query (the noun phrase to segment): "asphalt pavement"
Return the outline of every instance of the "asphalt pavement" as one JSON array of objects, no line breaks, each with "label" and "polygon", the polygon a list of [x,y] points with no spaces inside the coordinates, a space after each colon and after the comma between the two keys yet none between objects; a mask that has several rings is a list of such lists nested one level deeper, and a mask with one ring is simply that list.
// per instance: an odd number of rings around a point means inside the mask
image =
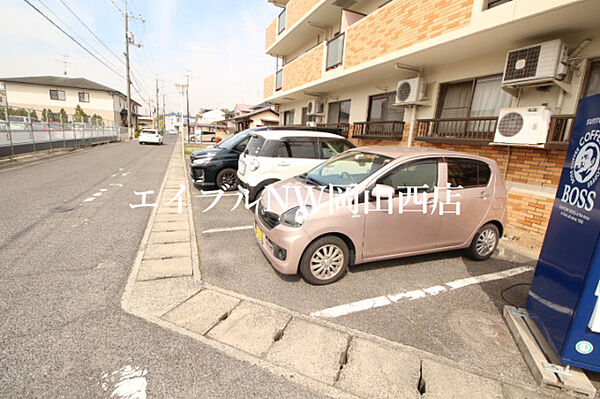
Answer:
[{"label": "asphalt pavement", "polygon": [[[131,208],[129,204],[140,205],[143,198],[133,193],[159,189],[175,142],[174,137],[166,137],[164,146],[141,146],[137,142],[108,144],[15,167],[0,169],[0,280],[0,397],[105,398],[116,392],[120,394],[133,385],[142,386],[149,397],[189,398],[224,397],[319,397],[312,392],[258,367],[233,359],[214,349],[125,313],[121,309],[120,300],[151,211],[150,207]],[[147,204],[155,199],[148,193]]]},{"label": "asphalt pavement", "polygon": [[[502,317],[502,310],[507,301],[522,308],[528,288],[527,284],[532,278],[535,261],[503,247],[489,261],[475,262],[466,257],[463,251],[446,252],[353,266],[345,277],[337,282],[326,286],[314,286],[306,283],[300,277],[279,274],[270,265],[256,244],[253,228],[253,214],[242,205],[233,210],[238,200],[236,193],[228,193],[212,205],[217,198],[197,191],[192,196],[203,280],[220,287],[281,306],[289,309],[423,350],[487,372],[491,372],[526,383],[533,383],[533,379]],[[338,312],[335,317],[327,316],[328,312]],[[234,244],[236,251],[225,250]],[[365,309],[355,312],[366,303]],[[504,299],[500,294],[505,288]]]}]

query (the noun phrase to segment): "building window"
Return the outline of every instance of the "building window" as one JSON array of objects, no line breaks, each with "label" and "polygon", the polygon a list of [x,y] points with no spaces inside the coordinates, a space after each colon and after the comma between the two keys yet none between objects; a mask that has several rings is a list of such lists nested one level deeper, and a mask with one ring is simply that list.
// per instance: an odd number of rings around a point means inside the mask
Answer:
[{"label": "building window", "polygon": [[294,123],[294,110],[284,111],[284,125],[288,126],[289,125],[293,125]]},{"label": "building window", "polygon": [[90,102],[90,98],[89,93],[85,92],[78,92],[79,102]]},{"label": "building window", "polygon": [[344,32],[335,37],[331,40],[327,42],[327,55],[326,70],[330,70],[342,65],[343,61],[344,37],[345,37]]},{"label": "building window", "polygon": [[301,123],[302,125],[306,125],[308,121],[308,116],[307,111],[308,113],[308,107],[303,107],[301,113]]},{"label": "building window", "polygon": [[600,94],[600,61],[596,61],[591,63],[587,80],[587,82],[584,94],[585,97],[590,96],[597,94]]},{"label": "building window", "polygon": [[279,14],[278,19],[278,34],[280,34],[285,30],[286,24],[286,9],[284,8],[282,12]]},{"label": "building window", "polygon": [[394,106],[396,92],[385,93],[385,94],[370,96],[369,101],[368,122],[385,121],[403,121],[404,117],[404,106]]},{"label": "building window", "polygon": [[50,89],[50,99],[52,100],[56,100],[65,101],[65,92],[62,90],[60,90]]},{"label": "building window", "polygon": [[327,122],[335,124],[340,123],[349,123],[350,110],[351,100],[345,100],[343,101],[329,103],[328,108]]},{"label": "building window", "polygon": [[485,4],[485,6],[484,10],[487,9],[489,9],[509,2],[513,0],[487,0]]},{"label": "building window", "polygon": [[502,90],[501,86],[502,82],[502,75],[480,78],[462,82],[443,84],[440,90],[440,95],[437,113],[437,117],[441,119],[464,118],[493,117],[497,117],[501,108],[508,107],[511,105],[512,99],[511,95]]}]

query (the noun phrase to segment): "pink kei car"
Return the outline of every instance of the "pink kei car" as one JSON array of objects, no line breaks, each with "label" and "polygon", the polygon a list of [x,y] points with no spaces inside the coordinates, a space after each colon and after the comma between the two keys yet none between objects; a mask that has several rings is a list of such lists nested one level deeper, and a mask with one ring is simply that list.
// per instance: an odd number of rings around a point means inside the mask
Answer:
[{"label": "pink kei car", "polygon": [[306,281],[313,284],[328,284],[340,279],[346,272],[349,265],[428,253],[466,248],[469,256],[477,260],[487,260],[493,253],[503,232],[506,215],[506,191],[502,175],[496,163],[491,159],[464,153],[425,148],[390,146],[373,146],[354,149],[334,157],[305,173],[269,186],[256,207],[255,218],[255,233],[261,250],[276,270],[284,274],[295,274],[299,272]]}]

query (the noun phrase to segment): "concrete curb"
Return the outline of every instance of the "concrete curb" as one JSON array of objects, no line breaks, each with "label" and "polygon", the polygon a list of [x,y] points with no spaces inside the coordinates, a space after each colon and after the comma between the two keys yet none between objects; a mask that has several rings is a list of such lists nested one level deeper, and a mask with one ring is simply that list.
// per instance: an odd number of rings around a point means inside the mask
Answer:
[{"label": "concrete curb", "polygon": [[[490,373],[485,370],[466,367],[446,358],[370,334],[296,312],[271,303],[252,298],[202,282],[192,208],[190,188],[182,142],[180,147],[175,146],[166,174],[157,197],[159,206],[153,209],[122,297],[122,307],[127,312],[168,329],[192,338],[232,357],[262,368],[321,394],[343,398],[370,397],[421,397],[434,398],[457,397],[555,397],[556,392],[545,390]],[[160,250],[173,244],[157,244],[150,241],[159,211],[165,217],[163,196],[174,189],[169,180],[175,178],[179,184],[181,177],[185,178],[187,215],[190,249],[175,259],[189,259],[192,270],[187,274],[167,273],[165,277],[150,279],[138,279],[149,246]],[[161,257],[151,260],[160,264]]]}]

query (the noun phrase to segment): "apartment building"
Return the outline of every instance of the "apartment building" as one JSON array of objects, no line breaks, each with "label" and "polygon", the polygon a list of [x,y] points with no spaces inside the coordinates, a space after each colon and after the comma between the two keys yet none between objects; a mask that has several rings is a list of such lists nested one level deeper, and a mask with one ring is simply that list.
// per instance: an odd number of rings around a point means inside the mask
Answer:
[{"label": "apartment building", "polygon": [[[277,70],[264,81],[264,101],[280,105],[283,124],[311,124],[340,127],[357,146],[377,144],[439,147],[479,154],[495,159],[503,171],[509,191],[509,227],[541,240],[545,232],[565,157],[572,123],[579,98],[600,92],[600,28],[596,21],[600,11],[600,1],[591,0],[269,0],[282,11],[266,29],[266,53],[278,58]],[[501,109],[512,108],[525,121],[541,128],[534,143],[524,127],[516,137],[523,138],[510,145],[494,142]]]},{"label": "apartment building", "polygon": [[[31,77],[0,78],[0,82],[4,82],[6,89],[9,106],[37,110],[38,114],[42,109],[48,109],[53,112],[57,113],[63,108],[68,115],[73,114],[78,105],[89,115],[97,114],[103,118],[107,123],[114,122],[116,126],[127,126],[127,97],[119,91],[104,85],[82,78],[57,77],[53,76],[35,76]],[[137,126],[137,119],[138,109],[141,105],[137,102],[132,100],[133,125]]]}]

